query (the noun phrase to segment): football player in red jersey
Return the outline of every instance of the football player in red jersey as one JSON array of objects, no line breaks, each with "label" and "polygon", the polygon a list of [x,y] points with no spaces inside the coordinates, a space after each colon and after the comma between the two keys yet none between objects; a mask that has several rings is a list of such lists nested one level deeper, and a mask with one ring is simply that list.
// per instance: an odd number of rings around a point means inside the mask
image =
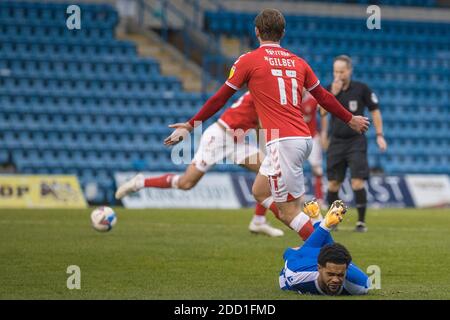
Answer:
[{"label": "football player in red jersey", "polygon": [[[140,173],[119,187],[116,193],[116,198],[121,199],[130,193],[146,188],[173,188],[183,190],[190,190],[199,182],[206,172],[216,164],[225,159],[229,162],[240,165],[253,172],[258,172],[264,155],[259,151],[257,146],[244,141],[250,130],[258,128],[258,119],[251,95],[247,92],[222,114],[218,120],[206,129],[202,135],[198,149],[191,163],[187,168],[184,174],[180,175],[171,173],[156,177],[145,177]],[[266,208],[257,202],[255,209],[255,214],[249,226],[250,232],[266,234],[275,238],[284,234],[282,230],[272,227],[266,220]]]},{"label": "football player in red jersey", "polygon": [[[303,163],[308,157],[312,148],[312,141],[309,129],[302,116],[300,108],[303,88],[309,91],[321,106],[360,134],[368,130],[369,123],[368,118],[361,116],[354,116],[339,103],[333,95],[323,88],[310,66],[302,59],[280,46],[280,42],[285,32],[285,19],[277,9],[264,9],[255,19],[255,33],[260,43],[259,48],[238,58],[231,69],[229,77],[225,84],[208,100],[197,114],[187,122],[169,125],[176,130],[163,142],[169,146],[178,143],[197,125],[206,120],[220,110],[234,93],[246,84],[254,100],[256,111],[266,135],[267,153],[253,186],[253,193],[258,202],[267,204],[272,198],[279,210],[279,217],[288,226],[297,232],[302,238],[309,218],[303,211],[303,197],[304,191]],[[267,194],[267,177],[270,183],[270,194]]]}]

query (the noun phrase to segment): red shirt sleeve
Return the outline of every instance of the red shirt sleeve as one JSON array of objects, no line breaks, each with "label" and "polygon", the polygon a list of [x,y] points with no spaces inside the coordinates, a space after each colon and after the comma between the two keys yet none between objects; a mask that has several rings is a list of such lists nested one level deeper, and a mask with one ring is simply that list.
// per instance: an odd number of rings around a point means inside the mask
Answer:
[{"label": "red shirt sleeve", "polygon": [[224,84],[213,96],[209,98],[197,114],[188,121],[191,126],[194,127],[194,123],[200,121],[202,122],[207,120],[221,109],[225,105],[228,100],[236,91],[229,86]]},{"label": "red shirt sleeve", "polygon": [[245,85],[249,79],[251,64],[249,53],[247,53],[240,56],[233,65],[230,71],[228,79],[227,78],[226,84],[232,88],[237,91],[241,89],[241,87]]},{"label": "red shirt sleeve", "polygon": [[321,106],[332,114],[346,123],[347,123],[351,120],[353,116],[348,110],[344,108],[334,96],[334,95],[324,89],[321,85],[318,85],[314,88],[310,92],[320,105]]},{"label": "red shirt sleeve", "polygon": [[304,62],[305,70],[306,70],[305,75],[305,79],[304,86],[307,91],[310,91],[317,87],[320,83],[319,79],[318,78],[315,74],[311,67],[310,68],[309,64],[304,61],[302,62]]}]

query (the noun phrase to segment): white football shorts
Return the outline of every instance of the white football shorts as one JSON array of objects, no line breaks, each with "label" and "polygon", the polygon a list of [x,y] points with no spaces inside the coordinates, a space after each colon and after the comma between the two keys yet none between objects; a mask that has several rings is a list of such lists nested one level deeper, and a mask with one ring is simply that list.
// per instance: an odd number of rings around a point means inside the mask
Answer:
[{"label": "white football shorts", "polygon": [[235,140],[233,136],[220,126],[216,122],[207,128],[202,135],[199,146],[192,161],[192,162],[199,171],[206,172],[217,163],[237,164],[244,163],[245,159],[259,152],[257,146],[244,141],[240,142]]},{"label": "white football shorts", "polygon": [[267,145],[267,153],[261,166],[259,173],[269,178],[271,192],[275,202],[287,202],[301,197],[305,192],[305,184],[303,170],[303,164],[310,155],[312,148],[312,138],[295,137],[282,139],[271,142]]}]

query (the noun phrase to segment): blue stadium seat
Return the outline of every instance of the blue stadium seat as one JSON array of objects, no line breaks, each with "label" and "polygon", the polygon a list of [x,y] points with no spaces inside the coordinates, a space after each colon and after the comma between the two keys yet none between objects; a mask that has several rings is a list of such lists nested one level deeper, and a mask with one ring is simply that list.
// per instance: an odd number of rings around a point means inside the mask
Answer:
[{"label": "blue stadium seat", "polygon": [[[0,5],[0,126],[0,163],[11,157],[21,173],[77,173],[84,189],[89,183],[95,183],[99,191],[93,201],[112,201],[114,186],[113,173],[117,171],[136,170],[181,170],[184,166],[174,165],[170,159],[170,150],[163,146],[162,141],[170,132],[166,124],[185,120],[203,104],[205,98],[200,94],[183,92],[179,78],[162,76],[158,62],[150,58],[138,57],[134,43],[114,39],[114,29],[118,21],[117,12],[109,5],[81,4],[83,15],[83,28],[74,32],[66,29],[64,4],[2,1]],[[369,162],[371,166],[380,166],[388,173],[426,172],[450,174],[449,162],[450,152],[450,31],[449,24],[383,20],[383,30],[368,38],[363,19],[287,15],[288,31],[283,44],[294,52],[300,52],[313,67],[324,85],[332,82],[331,65],[334,56],[343,53],[351,53],[355,66],[355,77],[370,83],[380,99],[385,123],[385,131],[390,147],[386,154],[380,155],[374,142],[374,131],[369,132]],[[253,14],[222,11],[205,13],[206,28],[216,34],[247,34],[253,39]],[[241,167],[216,166],[216,171],[242,171]],[[389,0],[389,4],[400,5],[401,1]],[[329,33],[338,26],[341,33]],[[420,1],[408,0],[407,3],[417,5]],[[436,5],[435,1],[424,1],[429,5]]]},{"label": "blue stadium seat", "polygon": [[[385,123],[385,132],[391,146],[386,156],[378,156],[376,145],[369,146],[370,160],[372,165],[381,166],[387,173],[430,172],[450,173],[450,166],[444,167],[449,142],[450,60],[450,24],[429,22],[383,20],[383,29],[379,32],[374,32],[368,38],[365,20],[350,18],[286,15],[288,32],[283,40],[284,46],[294,52],[299,52],[313,67],[323,84],[329,84],[332,80],[331,67],[334,56],[345,53],[351,54],[355,67],[355,77],[370,84],[379,97]],[[205,12],[206,29],[215,34],[241,34],[255,41],[253,35],[253,13],[221,12]],[[405,1],[389,0],[386,5],[436,5],[436,1]],[[429,141],[445,141],[442,145],[433,145]],[[423,153],[433,154],[430,159],[421,157]],[[369,139],[374,139],[374,131],[368,133]],[[340,33],[329,33],[338,26]],[[427,143],[422,143],[422,139],[426,139]],[[369,1],[360,0],[361,4]]]}]

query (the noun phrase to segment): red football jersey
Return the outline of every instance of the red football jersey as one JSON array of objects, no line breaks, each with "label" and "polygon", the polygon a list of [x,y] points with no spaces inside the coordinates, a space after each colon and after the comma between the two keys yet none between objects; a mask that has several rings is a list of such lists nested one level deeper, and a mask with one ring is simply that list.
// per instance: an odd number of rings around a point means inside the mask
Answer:
[{"label": "red football jersey", "polygon": [[269,144],[272,140],[294,137],[307,137],[311,136],[309,129],[303,118],[300,108],[303,86],[309,91],[320,85],[318,79],[308,64],[302,59],[276,44],[264,44],[255,50],[239,57],[232,67],[226,84],[237,91],[246,83],[254,101],[256,111],[264,129],[266,129],[266,140]]},{"label": "red football jersey", "polygon": [[258,124],[258,118],[252,97],[248,91],[244,95],[239,98],[235,103],[222,114],[218,121],[228,129],[241,129],[245,132],[250,129],[256,128]]},{"label": "red football jersey", "polygon": [[312,137],[314,137],[317,133],[317,112],[318,104],[315,98],[308,92],[307,91],[303,97],[303,100],[301,104],[301,110],[303,114],[304,119],[308,126]]}]

